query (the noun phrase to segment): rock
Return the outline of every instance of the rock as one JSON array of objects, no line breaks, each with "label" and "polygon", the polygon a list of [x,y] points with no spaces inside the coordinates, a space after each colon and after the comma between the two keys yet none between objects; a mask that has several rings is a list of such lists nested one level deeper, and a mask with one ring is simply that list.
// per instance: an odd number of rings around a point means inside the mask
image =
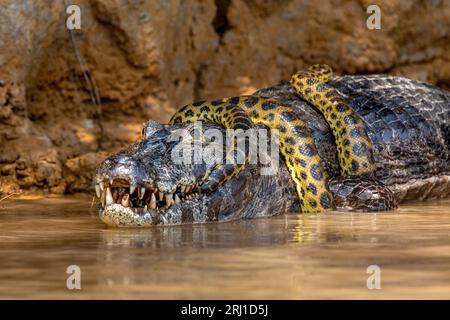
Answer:
[{"label": "rock", "polygon": [[100,152],[98,153],[88,153],[81,156],[69,159],[65,162],[64,167],[65,172],[64,174],[67,192],[71,192],[84,191],[92,192],[92,179],[94,170],[101,161],[109,155],[105,152]]},{"label": "rock", "polygon": [[4,198],[6,201],[6,197],[18,194],[20,193],[20,189],[18,185],[14,180],[3,177],[0,177],[0,200]]}]

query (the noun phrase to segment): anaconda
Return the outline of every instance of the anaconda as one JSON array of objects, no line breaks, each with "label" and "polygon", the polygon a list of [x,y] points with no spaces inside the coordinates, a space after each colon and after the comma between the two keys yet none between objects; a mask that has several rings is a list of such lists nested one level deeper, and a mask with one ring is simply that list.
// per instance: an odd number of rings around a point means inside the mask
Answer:
[{"label": "anaconda", "polygon": [[[205,120],[220,124],[234,123],[226,128],[235,128],[234,122],[246,122],[246,129],[251,119],[254,123],[264,125],[273,130],[278,129],[279,138],[277,142],[281,148],[281,152],[291,173],[292,178],[296,185],[302,212],[319,212],[328,210],[332,208],[332,197],[328,187],[327,176],[320,162],[320,157],[317,152],[314,139],[302,120],[287,106],[276,99],[253,96],[235,97],[221,100],[197,102],[193,104],[187,105],[174,115],[170,123],[185,121]],[[314,65],[307,71],[300,71],[293,76],[291,82],[296,92],[320,111],[330,126],[335,138],[342,175],[357,176],[373,173],[375,167],[372,152],[372,145],[365,131],[362,119],[346,102],[333,87],[326,84],[332,77],[332,69],[326,65]],[[213,185],[216,186],[233,177],[238,173],[242,166],[226,164],[214,171],[220,172],[218,179],[213,179]],[[211,182],[209,175],[206,185],[210,186]],[[244,115],[242,109],[246,111],[248,118]]]},{"label": "anaconda", "polygon": [[[310,81],[310,86],[322,86],[321,92],[335,91],[330,96],[342,110],[340,127],[331,123],[339,118],[335,110],[319,110],[314,95],[301,97],[290,83],[284,82],[276,86],[260,90],[250,97],[238,97],[207,102],[199,102],[192,105],[204,109],[203,113],[193,114],[200,120],[208,120],[229,127],[241,125],[249,126],[248,121],[222,123],[216,113],[211,113],[211,107],[223,107],[223,112],[238,112],[243,121],[242,110],[249,116],[266,108],[268,118],[258,123],[266,125],[272,116],[279,119],[276,124],[283,132],[283,123],[295,122],[294,126],[286,127],[286,132],[307,137],[308,153],[317,155],[309,165],[309,174],[314,177],[311,166],[321,167],[321,184],[309,184],[300,176],[301,185],[299,193],[304,195],[307,203],[299,201],[295,189],[299,184],[282,164],[277,175],[261,176],[257,165],[246,164],[237,168],[218,168],[206,163],[198,165],[175,164],[169,155],[177,143],[169,138],[179,128],[193,130],[193,123],[180,123],[162,125],[150,120],[145,126],[142,140],[105,160],[98,169],[95,178],[96,188],[104,206],[100,210],[100,217],[107,224],[117,226],[141,226],[224,220],[272,215],[297,210],[308,211],[324,192],[329,191],[337,209],[373,211],[390,209],[403,200],[445,197],[450,194],[449,144],[450,140],[450,93],[428,84],[410,79],[383,75],[365,76],[335,76],[324,86],[325,81]],[[362,153],[356,152],[349,158],[350,145],[360,142],[349,138],[364,138],[365,134],[368,140]],[[290,149],[286,140],[280,141],[280,149],[286,155]],[[212,179],[203,179],[208,172],[220,172]],[[206,181],[213,181],[208,191],[200,188]],[[224,130],[216,124],[205,124],[203,129],[213,128]],[[366,161],[369,174],[358,172]],[[294,157],[286,161],[298,161],[301,176],[302,161]],[[299,74],[301,79],[308,81],[308,74]],[[352,111],[352,120],[343,120]],[[346,157],[356,161],[345,161]],[[324,187],[318,191],[317,185]],[[246,108],[253,102],[252,108]]]}]

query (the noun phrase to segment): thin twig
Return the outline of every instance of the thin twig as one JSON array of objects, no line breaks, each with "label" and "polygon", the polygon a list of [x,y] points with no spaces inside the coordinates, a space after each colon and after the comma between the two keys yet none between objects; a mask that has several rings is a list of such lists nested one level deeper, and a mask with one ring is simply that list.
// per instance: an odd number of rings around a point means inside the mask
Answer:
[{"label": "thin twig", "polygon": [[76,42],[75,35],[73,30],[68,29],[68,31],[72,45],[74,49],[75,55],[83,73],[83,76],[86,82],[89,92],[91,100],[95,108],[94,116],[96,123],[100,130],[100,138],[99,149],[102,143],[104,134],[104,130],[102,120],[102,108],[100,95],[95,80],[92,75],[86,62],[79,50],[78,46]]},{"label": "thin twig", "polygon": [[7,195],[2,198],[0,198],[0,202],[1,202],[15,195],[21,194],[21,192],[14,192],[12,193]]},{"label": "thin twig", "polygon": [[94,195],[91,202],[90,210],[91,208],[92,210],[92,208],[94,204],[96,199]]}]

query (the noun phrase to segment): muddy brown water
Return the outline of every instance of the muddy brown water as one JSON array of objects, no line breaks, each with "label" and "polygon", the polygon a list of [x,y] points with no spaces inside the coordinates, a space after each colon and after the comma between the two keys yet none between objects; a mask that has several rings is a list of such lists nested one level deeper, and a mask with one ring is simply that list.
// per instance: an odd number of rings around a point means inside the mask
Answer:
[{"label": "muddy brown water", "polygon": [[[284,215],[265,219],[144,229],[113,229],[105,227],[90,209],[90,198],[78,196],[35,200],[3,201],[0,206],[0,298],[57,298],[80,299],[84,298],[189,299],[265,298],[284,299],[323,298],[330,299],[365,298],[372,299],[395,298],[450,298],[450,199],[404,205],[394,212],[373,214],[333,213],[318,215]],[[78,265],[81,271],[81,290],[68,290],[66,284],[68,265]],[[367,267],[374,264],[380,268],[380,289],[369,290],[367,286]]]}]

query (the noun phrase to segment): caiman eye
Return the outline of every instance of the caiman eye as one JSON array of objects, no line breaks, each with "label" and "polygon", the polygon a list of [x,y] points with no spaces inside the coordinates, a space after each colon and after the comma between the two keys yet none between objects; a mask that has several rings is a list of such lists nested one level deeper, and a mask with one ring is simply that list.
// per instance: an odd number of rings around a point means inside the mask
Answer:
[{"label": "caiman eye", "polygon": [[163,128],[165,127],[156,121],[151,119],[145,124],[144,125],[142,131],[142,137],[145,139],[150,137],[151,135],[159,130],[165,129]]}]

